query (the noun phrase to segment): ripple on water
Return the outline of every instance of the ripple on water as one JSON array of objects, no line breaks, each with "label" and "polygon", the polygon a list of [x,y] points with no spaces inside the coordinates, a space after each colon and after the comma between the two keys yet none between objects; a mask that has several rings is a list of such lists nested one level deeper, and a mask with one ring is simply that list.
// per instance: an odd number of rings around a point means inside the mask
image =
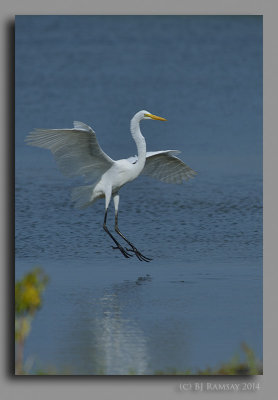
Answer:
[{"label": "ripple on water", "polygon": [[[213,256],[219,257],[225,253],[225,257],[254,257],[261,256],[262,224],[262,200],[260,182],[232,180],[227,184],[226,180],[217,182],[212,185],[198,178],[184,185],[168,185],[141,178],[135,183],[122,189],[119,218],[120,229],[140,248],[156,257],[170,258],[174,255],[179,258]],[[92,258],[110,255],[114,257],[116,253],[110,251],[111,243],[102,228],[104,205],[102,199],[86,210],[75,210],[70,203],[70,186],[55,176],[47,183],[18,181],[16,191],[16,249],[18,257],[37,257],[42,254],[48,257],[60,258],[75,256]],[[113,231],[114,212],[112,203],[108,217],[108,223]]]}]

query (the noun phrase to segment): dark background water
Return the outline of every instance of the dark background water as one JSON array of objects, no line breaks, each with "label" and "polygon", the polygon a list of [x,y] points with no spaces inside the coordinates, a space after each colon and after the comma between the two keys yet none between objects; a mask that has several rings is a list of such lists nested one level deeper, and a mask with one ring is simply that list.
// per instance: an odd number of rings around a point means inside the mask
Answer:
[{"label": "dark background water", "polygon": [[[52,279],[45,293],[44,305],[35,320],[26,347],[26,355],[34,355],[38,365],[70,368],[73,373],[89,374],[101,370],[111,374],[123,374],[133,369],[142,374],[169,367],[184,368],[204,368],[230,358],[245,340],[262,359],[262,18],[258,16],[18,16],[16,20],[16,278],[39,263]],[[74,119],[92,125],[103,148],[113,159],[129,157],[137,152],[129,131],[129,119],[142,108],[167,118],[167,122],[143,121],[141,128],[147,142],[147,150],[179,149],[183,160],[199,173],[196,178],[183,185],[167,185],[143,176],[120,190],[120,227],[144,254],[153,258],[151,263],[141,263],[136,259],[127,260],[111,249],[111,244],[102,228],[104,205],[102,201],[83,211],[74,210],[70,201],[70,189],[82,181],[65,179],[58,171],[50,151],[25,146],[24,138],[34,127],[47,128],[71,127]],[[113,206],[108,221],[113,225]]]}]

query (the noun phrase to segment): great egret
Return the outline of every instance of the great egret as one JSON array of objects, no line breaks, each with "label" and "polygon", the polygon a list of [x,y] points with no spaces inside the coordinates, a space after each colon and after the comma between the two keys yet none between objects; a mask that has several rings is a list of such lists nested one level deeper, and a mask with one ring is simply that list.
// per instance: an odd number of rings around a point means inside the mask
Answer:
[{"label": "great egret", "polygon": [[[177,150],[170,150],[151,152],[146,152],[146,142],[140,130],[140,121],[146,119],[166,121],[166,119],[152,114],[145,109],[135,114],[131,120],[130,129],[138,151],[138,155],[127,159],[113,160],[102,150],[97,141],[95,133],[91,127],[79,121],[74,121],[74,129],[36,129],[27,136],[26,141],[29,145],[49,149],[53,154],[63,174],[70,177],[81,175],[88,182],[95,182],[88,185],[74,188],[72,192],[72,199],[75,203],[75,208],[84,208],[92,204],[99,198],[105,198],[105,213],[103,227],[105,231],[115,243],[114,249],[119,249],[126,258],[132,257],[132,251],[139,260],[149,262],[150,258],[144,256],[120,231],[118,225],[119,190],[122,186],[138,177],[142,173],[168,183],[180,183],[193,177],[196,173],[175,155],[181,152]],[[108,229],[106,224],[108,208],[112,195],[115,209],[115,230],[128,244],[131,248],[123,248]]]}]

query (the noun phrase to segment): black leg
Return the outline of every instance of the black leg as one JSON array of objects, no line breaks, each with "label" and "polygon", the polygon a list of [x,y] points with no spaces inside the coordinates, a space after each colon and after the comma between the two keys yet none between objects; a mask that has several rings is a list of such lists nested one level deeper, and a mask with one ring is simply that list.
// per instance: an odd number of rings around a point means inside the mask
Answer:
[{"label": "black leg", "polygon": [[119,249],[123,255],[127,258],[129,258],[133,256],[127,252],[114,237],[110,232],[107,227],[106,223],[107,217],[107,211],[109,210],[106,210],[104,219],[103,228],[108,235],[109,235],[116,245],[117,246],[112,246],[113,249]]},{"label": "black leg", "polygon": [[137,249],[120,231],[118,227],[118,214],[116,211],[115,218],[115,230],[131,247],[131,249],[126,248],[127,251],[131,251],[134,252],[137,257],[140,261],[144,261],[148,262],[152,260],[152,259],[145,256],[140,252]]}]

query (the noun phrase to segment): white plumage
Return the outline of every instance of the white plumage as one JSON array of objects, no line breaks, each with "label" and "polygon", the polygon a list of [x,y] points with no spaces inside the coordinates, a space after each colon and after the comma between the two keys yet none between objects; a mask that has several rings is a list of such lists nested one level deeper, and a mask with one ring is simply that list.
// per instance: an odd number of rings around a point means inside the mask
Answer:
[{"label": "white plumage", "polygon": [[96,135],[92,128],[82,122],[74,121],[74,129],[36,129],[27,136],[26,141],[29,145],[49,149],[53,154],[55,159],[64,175],[69,177],[80,176],[84,176],[86,182],[98,179],[103,173],[113,165],[114,161],[106,154],[101,149],[97,141]]},{"label": "white plumage", "polygon": [[[74,121],[74,129],[36,129],[27,136],[26,140],[27,144],[48,149],[52,152],[63,174],[69,177],[83,176],[86,182],[92,182],[88,185],[74,188],[72,192],[72,198],[77,208],[84,208],[90,205],[99,198],[105,197],[105,215],[103,227],[116,244],[114,248],[119,249],[127,259],[132,255],[128,252],[134,252],[138,259],[150,262],[150,259],[142,255],[130,241],[119,231],[118,224],[119,188],[143,174],[153,177],[167,183],[180,183],[193,177],[196,173],[175,155],[181,153],[177,150],[170,150],[151,152],[146,152],[146,142],[140,130],[140,120],[149,119],[165,121],[165,119],[154,115],[143,109],[131,119],[131,133],[137,146],[138,155],[121,160],[114,161],[102,150],[97,141],[95,133],[91,127],[79,121]],[[115,210],[115,231],[132,247],[125,250],[109,231],[106,225],[107,211],[112,196],[114,200]]]},{"label": "white plumage", "polygon": [[[167,150],[163,151],[147,152],[146,155],[146,162],[141,174],[150,176],[159,180],[166,183],[176,183],[181,184],[184,180],[186,181],[196,175],[196,172],[193,170],[177,157],[175,155],[181,152],[178,150]],[[133,163],[137,161],[138,156],[128,158],[128,162],[129,161]]]}]

